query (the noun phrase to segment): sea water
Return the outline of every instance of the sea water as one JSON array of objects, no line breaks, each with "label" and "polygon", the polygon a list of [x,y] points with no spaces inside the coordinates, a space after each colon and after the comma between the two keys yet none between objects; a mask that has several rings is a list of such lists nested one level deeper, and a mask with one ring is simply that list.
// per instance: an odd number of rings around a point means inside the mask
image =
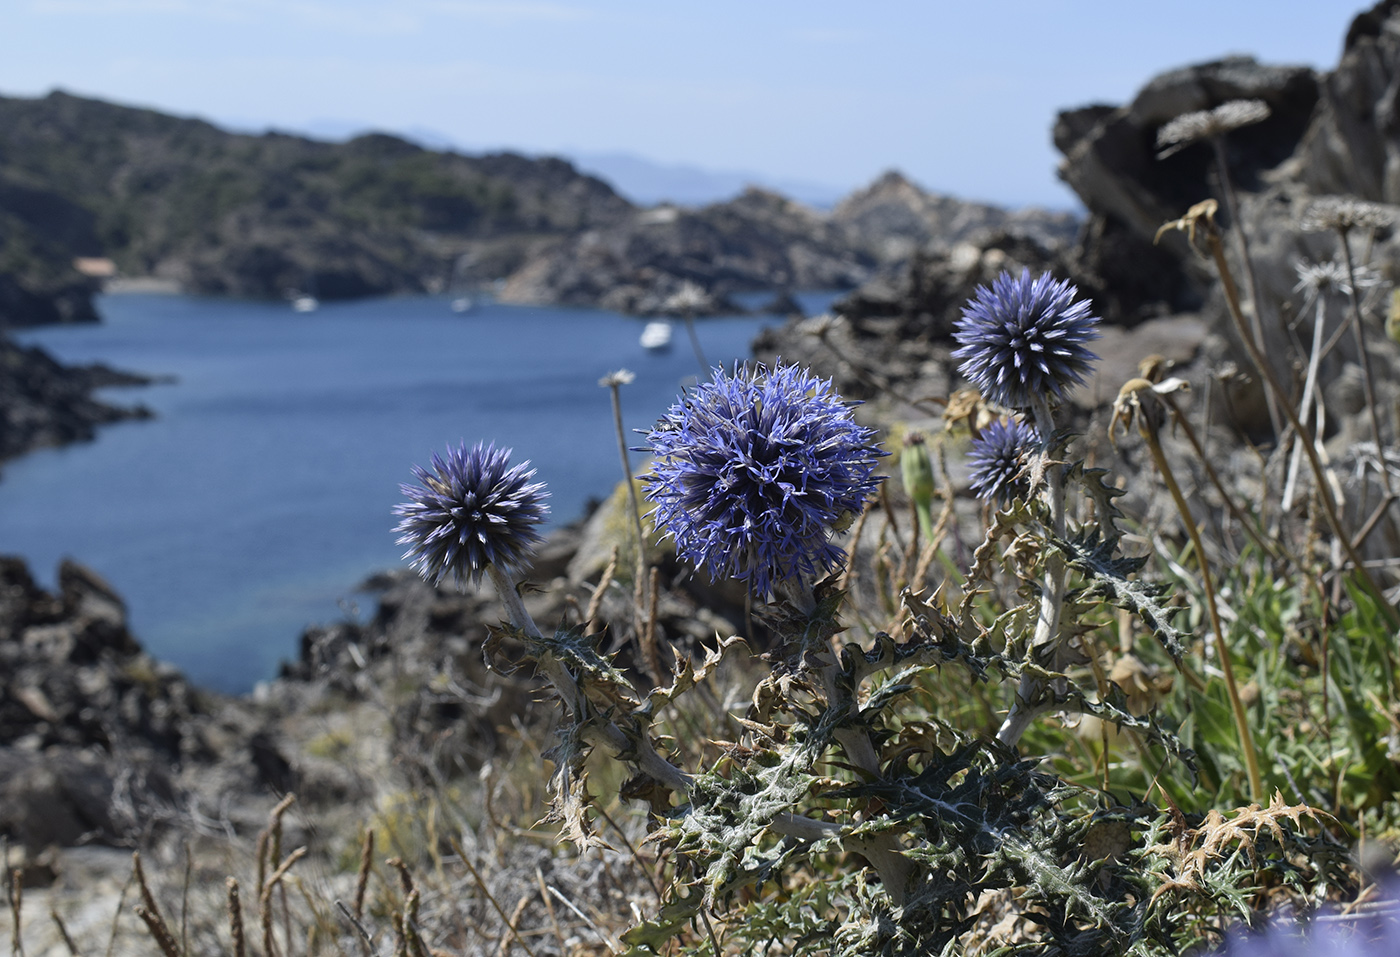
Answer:
[{"label": "sea water", "polygon": [[[609,371],[627,367],[637,379],[621,390],[629,445],[666,410],[700,370],[681,323],[667,352],[647,352],[638,343],[641,321],[601,311],[485,304],[459,314],[442,298],[402,298],[326,304],[313,313],[295,313],[289,305],[171,296],[122,295],[101,298],[102,325],[35,329],[18,336],[69,362],[101,361],[124,370],[174,378],[166,384],[103,391],[105,401],[147,405],[157,417],[102,427],[95,442],[39,451],[5,464],[0,475],[0,553],[25,556],[40,581],[52,584],[57,562],[68,555],[106,578],[128,602],[131,628],[151,653],[178,666],[200,684],[242,692],[296,653],[299,633],[308,624],[371,611],[355,588],[369,573],[401,565],[391,512],[412,469],[451,443],[489,441],[514,449],[513,461],[530,459],[551,490],[552,522],[573,522],[591,499],[605,497],[622,477],[609,394],[597,381]],[[702,350],[713,365],[748,356],[751,340],[770,318],[735,317],[696,322]],[[803,303],[816,312],[831,297],[812,295]]]}]

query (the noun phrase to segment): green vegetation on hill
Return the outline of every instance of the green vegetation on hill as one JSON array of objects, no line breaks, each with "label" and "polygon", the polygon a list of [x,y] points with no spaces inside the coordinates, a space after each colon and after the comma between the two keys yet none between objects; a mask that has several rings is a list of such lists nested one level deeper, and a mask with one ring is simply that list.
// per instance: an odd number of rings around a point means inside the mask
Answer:
[{"label": "green vegetation on hill", "polygon": [[[615,222],[632,208],[600,180],[580,174],[564,161],[503,154],[474,157],[430,151],[391,136],[373,133],[339,145],[279,133],[233,134],[206,123],[54,92],[40,99],[0,98],[0,270],[22,289],[43,294],[78,279],[70,264],[74,256],[108,256],[125,275],[166,277],[198,293],[274,298],[296,289],[329,298],[440,289],[452,281],[498,279],[517,264],[531,241]],[[68,316],[32,315],[11,307],[8,322],[47,321]]]}]

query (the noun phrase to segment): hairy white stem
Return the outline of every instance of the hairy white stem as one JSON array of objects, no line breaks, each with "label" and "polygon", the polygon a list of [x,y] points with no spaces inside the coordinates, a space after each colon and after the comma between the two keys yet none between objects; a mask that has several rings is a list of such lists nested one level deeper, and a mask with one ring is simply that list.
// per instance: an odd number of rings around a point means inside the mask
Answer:
[{"label": "hairy white stem", "polygon": [[[1046,558],[1040,609],[1029,652],[1032,658],[1042,658],[1058,639],[1065,594],[1065,569],[1063,560],[1057,553],[1051,553]],[[1015,702],[997,733],[997,740],[1013,748],[1040,710],[1039,701],[1045,691],[1042,681],[1024,674],[1018,685]],[[1065,533],[1065,502],[1063,475],[1057,463],[1047,463],[1045,473],[1047,485],[1046,500],[1050,511],[1052,535],[1063,540]],[[1054,419],[1045,396],[1035,396],[1033,403],[1036,425],[1044,442],[1049,443],[1054,432]]]}]

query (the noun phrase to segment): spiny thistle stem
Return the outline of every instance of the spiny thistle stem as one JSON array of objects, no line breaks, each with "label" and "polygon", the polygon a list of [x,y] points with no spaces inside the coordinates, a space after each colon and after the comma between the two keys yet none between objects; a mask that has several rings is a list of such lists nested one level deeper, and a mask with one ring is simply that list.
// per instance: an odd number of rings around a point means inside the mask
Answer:
[{"label": "spiny thistle stem", "polygon": [[1229,699],[1244,756],[1252,800],[1264,801],[1264,791],[1252,734],[1234,675],[1230,651],[1221,619],[1212,574],[1199,530],[1160,443],[1156,423],[1150,414],[1139,411],[1137,418],[1139,432],[1146,442],[1156,465],[1169,491],[1196,553],[1209,615]]},{"label": "spiny thistle stem", "polygon": [[[1028,654],[1033,657],[1042,657],[1058,639],[1065,594],[1066,571],[1063,559],[1057,552],[1051,551],[1046,558],[1040,610]],[[1037,712],[1039,699],[1045,690],[1038,679],[1023,675],[1018,684],[1015,703],[997,734],[998,741],[1014,748]],[[1045,497],[1049,508],[1052,534],[1059,540],[1065,537],[1065,498],[1062,472],[1055,463],[1047,463],[1045,470],[1047,488]],[[1032,406],[1039,432],[1048,445],[1054,433],[1054,422],[1049,403],[1043,395],[1035,395]]]},{"label": "spiny thistle stem", "polygon": [[[1362,585],[1375,601],[1392,628],[1400,628],[1400,612],[1388,601],[1359,555],[1342,525],[1333,496],[1315,446],[1315,439],[1312,433],[1299,419],[1289,402],[1284,401],[1279,404],[1299,438],[1315,479],[1318,498],[1331,531],[1353,567]],[[1229,310],[1253,363],[1264,378],[1268,388],[1282,399],[1286,394],[1271,366],[1251,338],[1240,306],[1237,288],[1225,256],[1218,228],[1210,217],[1205,217],[1204,231],[1211,254],[1220,276]]]},{"label": "spiny thistle stem", "polygon": [[542,634],[520,598],[513,575],[490,563],[485,570],[503,603],[507,612],[508,618],[514,627],[529,637],[541,638]]}]

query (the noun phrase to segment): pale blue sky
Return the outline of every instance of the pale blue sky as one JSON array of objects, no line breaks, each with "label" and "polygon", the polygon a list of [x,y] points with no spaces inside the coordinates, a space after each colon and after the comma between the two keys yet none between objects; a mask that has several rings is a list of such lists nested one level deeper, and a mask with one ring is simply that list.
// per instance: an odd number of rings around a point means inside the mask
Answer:
[{"label": "pale blue sky", "polygon": [[1349,19],[1364,6],[1354,0],[1173,0],[1152,3],[1130,0],[959,2],[899,0],[710,0],[687,3],[628,0],[0,0],[0,95],[36,95],[56,88],[250,127],[327,128],[338,123],[397,130],[432,129],[471,149],[510,147],[531,152],[631,152],[656,160],[854,187],[895,166],[932,189],[1005,203],[1070,204],[1070,194],[1056,180],[1049,130],[1057,109],[1093,102],[1121,102],[1157,71],[1230,53],[1252,53],[1264,61],[1334,66]]}]

